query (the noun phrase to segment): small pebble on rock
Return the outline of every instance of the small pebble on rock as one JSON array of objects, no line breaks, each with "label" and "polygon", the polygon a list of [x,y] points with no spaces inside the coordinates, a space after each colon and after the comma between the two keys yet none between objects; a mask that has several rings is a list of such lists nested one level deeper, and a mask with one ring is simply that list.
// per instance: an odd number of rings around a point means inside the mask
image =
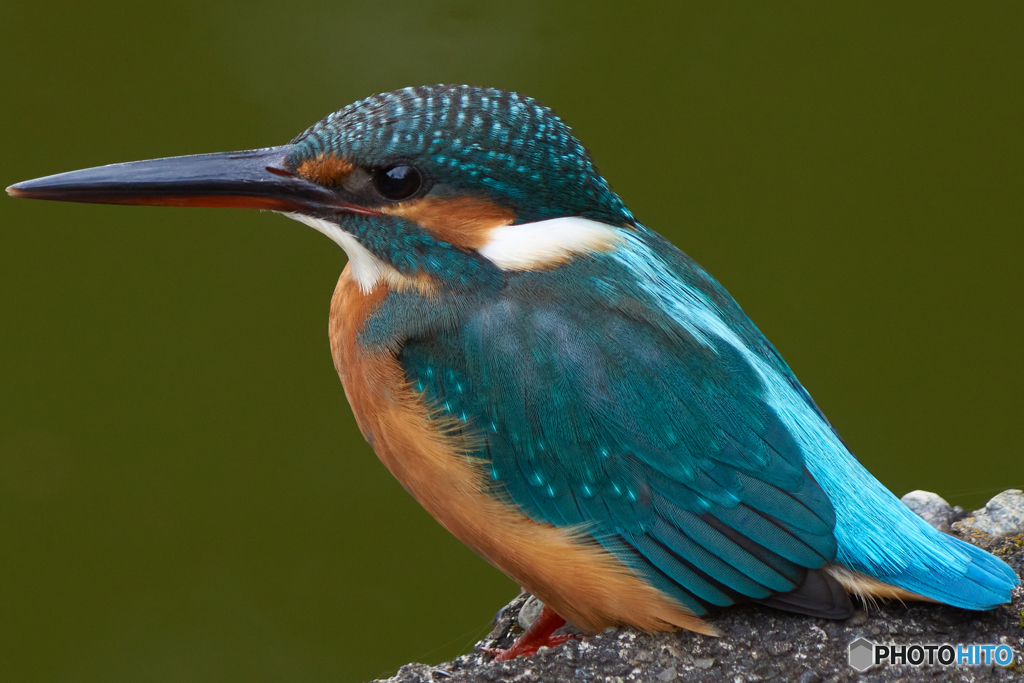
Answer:
[{"label": "small pebble on rock", "polygon": [[958,523],[962,526],[975,529],[996,537],[1024,533],[1024,492],[1016,489],[1010,489],[995,496],[980,510],[976,511],[970,516]]},{"label": "small pebble on rock", "polygon": [[525,631],[530,627],[540,614],[543,609],[544,605],[537,597],[531,596],[523,606],[517,617],[517,621],[520,627]]},{"label": "small pebble on rock", "polygon": [[901,502],[936,529],[948,533],[950,529],[950,518],[952,514],[952,509],[946,500],[935,493],[921,490],[916,490],[908,493],[901,498]]},{"label": "small pebble on rock", "polygon": [[701,669],[708,669],[713,666],[715,661],[714,658],[699,658],[694,660],[694,667]]},{"label": "small pebble on rock", "polygon": [[678,675],[677,670],[673,667],[661,671],[656,678],[664,683],[667,683],[676,679]]},{"label": "small pebble on rock", "polygon": [[799,680],[799,683],[816,683],[821,680],[820,675],[816,672],[812,670],[808,670],[802,674]]}]

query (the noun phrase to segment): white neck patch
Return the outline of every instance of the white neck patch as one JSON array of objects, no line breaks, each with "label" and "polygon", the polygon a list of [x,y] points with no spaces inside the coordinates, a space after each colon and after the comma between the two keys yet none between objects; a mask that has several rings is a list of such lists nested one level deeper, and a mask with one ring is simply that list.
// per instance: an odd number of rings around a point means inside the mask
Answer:
[{"label": "white neck patch", "polygon": [[352,271],[352,275],[363,293],[370,293],[380,281],[395,284],[404,282],[408,279],[391,266],[375,256],[359,243],[353,236],[331,221],[320,219],[297,213],[283,213],[288,217],[308,225],[331,239],[340,246],[347,254]]},{"label": "white neck patch", "polygon": [[[500,226],[491,230],[488,241],[478,252],[504,271],[531,270],[543,270],[561,265],[577,255],[614,250],[624,239],[617,228],[607,224],[579,217],[563,217],[523,224]],[[363,293],[369,293],[382,281],[398,288],[408,287],[409,279],[370,252],[336,223],[298,213],[283,213],[288,217],[314,228],[342,247],[348,256],[354,278]]]},{"label": "white neck patch", "polygon": [[608,224],[579,217],[562,217],[530,223],[506,225],[495,228],[489,234],[490,240],[478,251],[501,269],[506,271],[527,270],[541,270],[559,265],[568,261],[572,256],[614,250],[623,240],[618,229]]}]

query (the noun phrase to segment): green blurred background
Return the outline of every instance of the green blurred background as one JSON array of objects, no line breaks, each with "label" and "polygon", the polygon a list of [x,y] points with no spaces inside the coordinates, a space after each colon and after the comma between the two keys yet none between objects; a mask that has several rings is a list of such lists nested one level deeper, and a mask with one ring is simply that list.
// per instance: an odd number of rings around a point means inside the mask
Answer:
[{"label": "green blurred background", "polygon": [[[1,183],[116,161],[281,144],[324,115],[362,96],[416,83],[463,82],[521,90],[556,108],[593,152],[599,167],[641,220],[670,237],[722,281],[779,349],[866,466],[898,495],[923,487],[969,509],[1024,479],[1021,461],[1024,162],[1024,9],[1022,3],[679,3],[667,14],[662,5],[308,2],[50,3],[4,0],[0,7]],[[357,681],[387,674],[409,660],[437,662],[466,650],[517,588],[436,525],[385,471],[359,436],[332,365],[327,340],[328,303],[345,255],[315,231],[271,213],[91,206],[0,199],[0,681]]]}]

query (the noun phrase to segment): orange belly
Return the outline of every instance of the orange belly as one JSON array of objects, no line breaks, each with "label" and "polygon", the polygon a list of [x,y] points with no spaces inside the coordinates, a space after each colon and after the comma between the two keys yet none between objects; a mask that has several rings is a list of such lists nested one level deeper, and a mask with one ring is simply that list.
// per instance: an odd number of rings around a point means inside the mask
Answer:
[{"label": "orange belly", "polygon": [[716,633],[714,628],[638,578],[614,556],[576,530],[534,522],[512,506],[486,494],[484,473],[469,455],[475,440],[443,419],[435,418],[421,396],[411,388],[393,350],[369,351],[360,345],[357,336],[367,318],[387,295],[387,285],[379,284],[370,294],[361,293],[347,266],[340,278],[331,304],[330,335],[333,360],[361,431],[382,462],[427,511],[450,532],[581,630],[594,634],[611,625],[630,625],[646,630],[662,630],[680,627],[707,634]]}]

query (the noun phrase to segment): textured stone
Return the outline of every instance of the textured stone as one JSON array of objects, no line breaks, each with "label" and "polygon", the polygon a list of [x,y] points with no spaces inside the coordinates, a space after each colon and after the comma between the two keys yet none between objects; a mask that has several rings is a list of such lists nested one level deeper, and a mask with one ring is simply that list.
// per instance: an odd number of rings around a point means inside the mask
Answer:
[{"label": "textured stone", "polygon": [[517,623],[524,631],[528,629],[539,616],[545,605],[539,599],[534,596],[530,596],[519,612],[517,619]]},{"label": "textured stone", "polygon": [[946,533],[950,531],[950,522],[953,511],[947,501],[935,493],[921,490],[916,490],[908,493],[901,498],[901,502],[935,528]]},{"label": "textured stone", "polygon": [[864,624],[868,621],[868,616],[866,612],[862,610],[857,610],[850,619],[848,623],[852,626],[860,626]]},{"label": "textured stone", "polygon": [[981,510],[976,511],[970,516],[956,523],[958,527],[964,527],[977,530],[993,536],[1006,536],[1024,533],[1024,492],[1016,489],[1009,489],[992,498]]},{"label": "textured stone", "polygon": [[655,678],[661,683],[667,683],[675,680],[678,676],[678,671],[673,667],[664,670]]}]

